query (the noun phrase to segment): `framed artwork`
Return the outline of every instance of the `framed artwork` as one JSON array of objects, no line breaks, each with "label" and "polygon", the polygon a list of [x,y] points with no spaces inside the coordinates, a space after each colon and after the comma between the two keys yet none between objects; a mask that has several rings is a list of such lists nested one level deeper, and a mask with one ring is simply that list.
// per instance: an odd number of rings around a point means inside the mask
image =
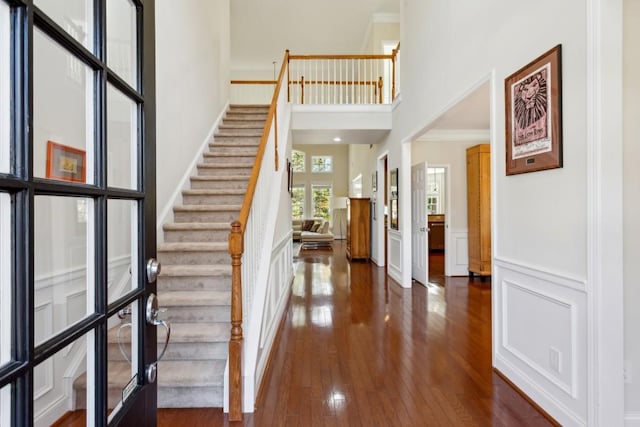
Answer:
[{"label": "framed artwork", "polygon": [[390,221],[390,225],[391,229],[398,230],[398,199],[391,199],[390,202],[390,215],[391,213]]},{"label": "framed artwork", "polygon": [[374,195],[377,191],[377,171],[376,171],[372,173],[372,193],[374,193]]},{"label": "framed artwork", "polygon": [[398,168],[397,168],[390,170],[390,198],[393,199],[397,199],[398,197]]},{"label": "framed artwork", "polygon": [[558,45],[534,60],[505,79],[506,167],[506,174],[511,175],[562,167],[562,102],[561,73],[561,45]]},{"label": "framed artwork", "polygon": [[46,178],[82,183],[86,182],[86,152],[82,150],[57,143],[52,141],[48,141],[47,147]]}]

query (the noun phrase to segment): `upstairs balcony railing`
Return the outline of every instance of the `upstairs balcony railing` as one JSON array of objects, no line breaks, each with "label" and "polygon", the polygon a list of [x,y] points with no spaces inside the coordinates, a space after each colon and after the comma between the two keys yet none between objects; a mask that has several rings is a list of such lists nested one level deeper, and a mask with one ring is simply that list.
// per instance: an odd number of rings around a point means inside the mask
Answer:
[{"label": "upstairs balcony railing", "polygon": [[[400,44],[390,54],[370,55],[299,55],[289,54],[286,70],[287,101],[296,104],[392,104],[399,92],[399,80]],[[272,80],[231,80],[231,104],[257,104],[270,102],[276,82]]]}]

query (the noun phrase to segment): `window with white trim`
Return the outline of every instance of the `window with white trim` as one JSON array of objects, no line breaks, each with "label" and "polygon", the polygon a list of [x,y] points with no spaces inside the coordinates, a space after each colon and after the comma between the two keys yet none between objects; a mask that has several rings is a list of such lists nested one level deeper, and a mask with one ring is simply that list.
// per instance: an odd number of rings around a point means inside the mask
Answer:
[{"label": "window with white trim", "polygon": [[312,185],[312,197],[313,213],[313,217],[318,218],[323,218],[329,220],[331,211],[330,206],[330,202],[332,194],[332,186],[327,184],[322,184],[318,185]]},{"label": "window with white trim", "polygon": [[292,163],[293,171],[296,172],[305,172],[306,170],[305,164],[306,158],[306,156],[304,152],[296,150],[292,150]]},{"label": "window with white trim", "polygon": [[305,210],[304,208],[305,204],[305,188],[304,184],[300,184],[292,186],[292,219],[303,219]]},{"label": "window with white trim", "polygon": [[311,172],[316,173],[329,173],[333,172],[333,165],[332,156],[312,156],[311,165]]}]

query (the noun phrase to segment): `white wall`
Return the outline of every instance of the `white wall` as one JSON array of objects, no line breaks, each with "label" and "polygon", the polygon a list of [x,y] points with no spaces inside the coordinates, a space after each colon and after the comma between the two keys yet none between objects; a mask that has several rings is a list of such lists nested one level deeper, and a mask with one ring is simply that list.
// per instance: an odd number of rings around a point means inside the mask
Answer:
[{"label": "white wall", "polygon": [[209,133],[213,124],[222,111],[228,99],[230,32],[230,11],[229,0],[210,1],[204,0],[192,0],[188,2],[177,2],[170,0],[157,0],[156,6],[157,126],[157,163],[158,167],[157,182],[157,204],[159,214],[170,200],[179,182]]},{"label": "white wall", "polygon": [[[586,36],[591,33],[588,17],[615,28],[617,2],[608,2],[606,7],[576,0],[560,2],[545,0],[532,5],[504,0],[480,3],[470,0],[455,2],[406,0],[401,3],[402,81],[402,102],[394,112],[394,128],[378,152],[388,152],[389,168],[400,167],[400,194],[407,194],[410,184],[410,163],[402,160],[411,158],[410,146],[401,142],[413,140],[433,121],[467,93],[494,76],[492,87],[492,131],[494,215],[494,365],[561,423],[566,425],[595,424],[604,413],[617,417],[614,400],[619,398],[615,340],[616,330],[588,329],[588,325],[599,320],[590,313],[606,304],[594,298],[603,295],[615,302],[621,285],[615,275],[617,254],[615,220],[607,224],[610,236],[587,226],[604,218],[592,196],[602,181],[591,172],[596,168],[602,171],[615,170],[615,157],[592,157],[605,134],[613,135],[606,143],[614,155],[617,145],[615,125],[603,120],[600,134],[584,122],[591,113],[590,124],[605,117],[616,108],[590,109],[597,98],[592,97],[602,86],[588,86],[587,75],[599,77],[613,64],[613,74],[606,74],[605,85],[616,86],[615,62],[604,59],[609,55],[615,56],[617,46],[615,37],[607,38],[590,43]],[[504,78],[559,43],[563,44],[563,134],[564,168],[510,177],[505,176],[504,105]],[[410,259],[409,200],[405,197],[400,203],[400,220],[402,271],[396,277],[405,287],[410,284]],[[602,359],[613,362],[609,368],[597,373],[596,364],[588,365],[597,341]],[[608,294],[598,291],[602,283],[595,271],[611,273]],[[596,258],[594,242],[602,242],[611,258]],[[554,349],[560,352],[561,368],[552,369],[550,354]],[[612,192],[603,195],[616,203],[616,182],[613,178]],[[603,91],[608,97],[609,106],[615,105],[615,91]],[[606,409],[595,403],[597,399],[608,404]],[[591,56],[597,46],[603,56]],[[594,392],[603,383],[611,387]],[[612,336],[613,347],[603,344]],[[544,22],[545,31],[538,31],[540,22]]]},{"label": "white wall", "polygon": [[640,312],[638,308],[640,301],[640,285],[637,272],[637,264],[640,257],[640,221],[640,197],[637,184],[640,180],[640,170],[637,166],[637,160],[640,156],[640,122],[638,118],[640,114],[640,53],[637,48],[637,42],[640,38],[640,2],[633,0],[624,0],[624,114],[623,118],[624,128],[624,249],[625,315],[625,358],[631,383],[625,385],[625,409],[628,419],[633,417],[634,425],[640,425],[640,341],[637,327],[640,323]]}]

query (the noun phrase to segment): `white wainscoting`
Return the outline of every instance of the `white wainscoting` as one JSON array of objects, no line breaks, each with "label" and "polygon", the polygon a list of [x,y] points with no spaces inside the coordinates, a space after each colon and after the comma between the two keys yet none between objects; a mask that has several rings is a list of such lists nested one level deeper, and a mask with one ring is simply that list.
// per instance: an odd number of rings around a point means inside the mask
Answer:
[{"label": "white wainscoting", "polygon": [[640,412],[628,412],[626,413],[625,414],[625,427],[640,427]]},{"label": "white wainscoting", "polygon": [[389,264],[388,269],[388,275],[390,276],[399,283],[402,283],[402,235],[398,230],[389,229],[388,234],[389,243],[388,250],[389,251],[388,260]]},{"label": "white wainscoting", "polygon": [[[78,267],[37,277],[34,284],[36,293],[34,320],[36,345],[84,317],[87,311],[87,272],[85,267]],[[34,426],[47,426],[52,424],[66,412],[73,409],[73,382],[86,371],[86,362],[87,340],[83,337],[59,352],[36,367],[34,378],[35,399],[34,404]],[[110,294],[121,294],[130,282],[130,255],[125,255],[111,259],[108,265],[109,277],[113,278],[108,284]]]},{"label": "white wainscoting", "polygon": [[447,264],[446,271],[448,276],[468,276],[468,230],[451,230],[449,234],[449,240],[445,255]]},{"label": "white wainscoting", "polygon": [[288,301],[291,289],[291,285],[293,278],[293,253],[292,232],[286,235],[274,248],[272,252],[270,270],[265,303],[262,320],[260,336],[260,345],[256,370],[255,383],[255,389],[258,390],[264,374],[274,340]]},{"label": "white wainscoting", "polygon": [[[536,267],[501,259],[494,259],[493,295],[494,315],[494,365],[552,416],[563,425],[587,425],[587,302],[584,281],[537,269]],[[530,319],[537,319],[534,324]]]}]

